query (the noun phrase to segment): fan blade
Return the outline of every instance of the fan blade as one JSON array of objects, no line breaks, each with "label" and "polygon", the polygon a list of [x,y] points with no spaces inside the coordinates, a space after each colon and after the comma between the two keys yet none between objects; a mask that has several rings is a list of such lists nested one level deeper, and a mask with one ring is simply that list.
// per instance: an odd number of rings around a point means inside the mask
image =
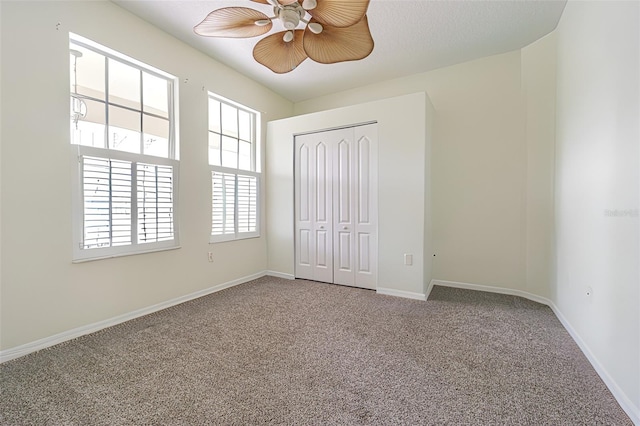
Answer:
[{"label": "fan blade", "polygon": [[268,16],[256,10],[242,7],[228,7],[212,11],[203,21],[194,27],[194,32],[200,36],[221,37],[242,38],[259,36],[266,33],[271,30],[273,24],[270,22],[266,25],[260,26],[254,23],[259,20],[269,20]]},{"label": "fan blade", "polygon": [[282,39],[286,31],[275,33],[264,38],[255,45],[253,53],[255,60],[268,68],[275,73],[281,74],[289,72],[294,69],[308,57],[303,48],[303,40],[304,30],[295,30],[294,35],[294,39],[287,43]]},{"label": "fan blade", "polygon": [[[305,30],[303,42],[304,49],[309,58],[320,63],[329,64],[346,61],[359,60],[368,56],[372,51],[374,47],[374,42],[369,29],[367,16],[365,15],[361,21],[350,27],[341,28],[324,25],[321,33],[315,35],[310,29],[308,25]],[[313,18],[310,23],[316,22]]]},{"label": "fan blade", "polygon": [[317,6],[313,9],[307,11],[313,18],[323,25],[329,25],[335,27],[349,27],[361,21],[367,10],[369,5],[369,0],[317,0]]}]

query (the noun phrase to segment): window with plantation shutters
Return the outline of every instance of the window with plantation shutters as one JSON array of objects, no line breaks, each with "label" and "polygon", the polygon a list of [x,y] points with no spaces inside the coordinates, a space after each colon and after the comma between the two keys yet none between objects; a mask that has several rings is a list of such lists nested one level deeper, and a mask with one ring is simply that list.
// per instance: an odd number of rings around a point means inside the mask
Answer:
[{"label": "window with plantation shutters", "polygon": [[83,261],[180,247],[177,228],[177,179],[179,171],[178,151],[175,130],[175,77],[78,36],[70,33],[70,136],[75,176],[73,190],[74,210],[73,261]]},{"label": "window with plantation shutters", "polygon": [[219,242],[259,236],[259,202],[260,174],[257,170],[256,112],[227,100],[210,94],[209,99],[209,160],[211,171],[212,201],[211,242]]}]

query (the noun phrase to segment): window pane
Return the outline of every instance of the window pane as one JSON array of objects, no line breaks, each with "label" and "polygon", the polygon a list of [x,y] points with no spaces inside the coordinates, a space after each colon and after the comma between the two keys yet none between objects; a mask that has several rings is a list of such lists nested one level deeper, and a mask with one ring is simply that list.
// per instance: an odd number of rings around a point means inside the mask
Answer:
[{"label": "window pane", "polygon": [[221,125],[220,110],[221,106],[220,102],[210,98],[209,101],[209,130],[217,133],[221,133]]},{"label": "window pane", "polygon": [[244,170],[251,170],[251,145],[249,142],[241,141],[239,143],[239,153],[238,157],[239,161],[238,168]]},{"label": "window pane", "polygon": [[169,86],[168,81],[162,78],[143,72],[143,90],[144,112],[150,113],[168,118],[168,102]]},{"label": "window pane", "polygon": [[167,158],[168,156],[169,145],[168,141],[169,135],[169,120],[143,115],[143,128],[144,154]]},{"label": "window pane", "polygon": [[221,166],[221,161],[220,140],[220,135],[216,133],[209,132],[209,164],[216,166]]},{"label": "window pane", "polygon": [[73,114],[74,102],[76,103],[75,107],[78,107],[78,100],[71,97],[72,118],[71,123],[71,143],[74,144],[104,148],[105,144],[104,140],[105,136],[105,104],[101,102],[85,99],[82,100],[84,107],[79,108],[85,111],[84,117],[78,117],[77,123],[74,123]]},{"label": "window pane", "polygon": [[102,125],[84,121],[78,121],[77,125],[71,122],[71,140],[73,144],[105,148],[104,140],[105,132],[104,134],[105,127]]},{"label": "window pane", "polygon": [[[105,99],[105,63],[106,57],[93,51],[74,44],[70,44],[70,89],[71,93],[76,93],[92,97],[103,100]],[[74,74],[74,62],[76,66]]]},{"label": "window pane", "polygon": [[222,136],[222,166],[225,167],[238,168],[238,140],[233,138]]},{"label": "window pane", "polygon": [[237,109],[229,105],[223,103],[221,106],[222,116],[222,134],[227,136],[238,137],[238,120]]},{"label": "window pane", "polygon": [[140,153],[140,113],[113,106],[109,106],[109,148],[124,151],[135,153]]},{"label": "window pane", "polygon": [[140,70],[115,60],[109,58],[109,102],[140,110]]},{"label": "window pane", "polygon": [[243,110],[239,110],[239,138],[251,142],[252,140],[252,122],[251,118],[252,114]]}]

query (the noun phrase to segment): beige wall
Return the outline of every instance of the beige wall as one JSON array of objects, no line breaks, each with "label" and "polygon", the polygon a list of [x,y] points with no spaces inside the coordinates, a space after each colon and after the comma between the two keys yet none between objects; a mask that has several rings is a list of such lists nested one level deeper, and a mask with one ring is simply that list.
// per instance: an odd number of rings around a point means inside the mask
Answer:
[{"label": "beige wall", "polygon": [[[554,63],[547,59],[555,54],[553,41],[541,41],[521,51],[511,52],[299,103],[294,106],[297,114],[323,110],[418,91],[427,91],[435,109],[432,151],[433,254],[433,278],[441,280],[486,285],[524,291],[544,297],[549,295],[550,242],[548,227],[551,223],[552,199],[553,129],[553,110],[546,110],[554,98]],[[541,240],[528,242],[527,235],[540,236]],[[523,87],[535,94],[529,99],[523,92]],[[528,117],[532,117],[532,128],[526,125]],[[544,161],[547,168],[537,168]]]},{"label": "beige wall", "polygon": [[[372,121],[378,121],[378,287],[408,292],[422,295],[431,276],[431,259],[425,255],[425,219],[429,217],[429,212],[425,210],[425,186],[429,186],[428,177],[429,162],[425,160],[429,147],[425,144],[427,115],[432,109],[427,110],[428,98],[423,92],[409,95],[274,121],[268,124],[266,177],[268,181],[267,200],[269,270],[293,276],[294,272],[294,219],[293,215],[294,189],[293,171],[294,157],[293,142],[295,134]],[[413,265],[405,266],[403,256],[406,252],[414,255]]]},{"label": "beige wall", "polygon": [[639,19],[640,2],[577,2],[569,1],[558,26],[556,169],[556,201],[555,216],[557,255],[557,273],[553,299],[591,355],[600,364],[600,372],[614,389],[624,407],[635,414],[635,420],[640,425],[640,321],[639,222],[638,218],[640,175],[639,145],[640,49]]},{"label": "beige wall", "polygon": [[[2,181],[0,348],[4,350],[169,300],[265,270],[267,262],[265,238],[213,245],[208,245],[210,228],[210,181],[207,163],[207,89],[266,113],[269,119],[292,115],[292,104],[256,83],[203,55],[109,2],[70,2],[2,2],[2,81],[1,183]],[[76,264],[71,264],[71,175],[68,107],[69,73],[68,32],[79,34],[179,77],[180,139],[181,151],[180,210],[181,249],[170,251]],[[208,264],[207,251],[213,251],[215,261]],[[266,118],[262,127],[266,134]]]}]

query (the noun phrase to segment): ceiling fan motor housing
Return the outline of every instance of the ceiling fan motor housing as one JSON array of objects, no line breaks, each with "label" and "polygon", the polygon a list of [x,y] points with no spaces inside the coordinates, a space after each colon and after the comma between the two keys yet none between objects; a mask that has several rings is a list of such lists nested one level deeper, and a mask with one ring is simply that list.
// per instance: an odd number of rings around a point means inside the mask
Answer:
[{"label": "ceiling fan motor housing", "polygon": [[291,5],[284,6],[277,12],[278,16],[283,23],[284,27],[288,30],[292,30],[296,28],[301,20],[304,16],[306,12],[300,5],[299,3],[295,3]]}]

